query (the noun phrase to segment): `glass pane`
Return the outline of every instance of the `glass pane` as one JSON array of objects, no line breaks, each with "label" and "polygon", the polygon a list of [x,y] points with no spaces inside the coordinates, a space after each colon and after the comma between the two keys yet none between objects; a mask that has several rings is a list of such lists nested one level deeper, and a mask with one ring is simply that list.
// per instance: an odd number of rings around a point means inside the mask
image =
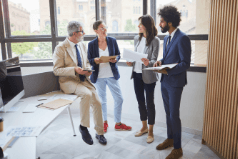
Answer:
[{"label": "glass pane", "polygon": [[201,66],[206,66],[207,64],[207,59],[208,45],[208,41],[206,40],[195,40],[197,41],[192,41],[192,54],[191,63],[194,63],[194,65]]},{"label": "glass pane", "polygon": [[[206,66],[207,62],[207,57],[208,41],[206,40],[191,40],[192,55],[191,56],[191,63],[198,66]],[[163,58],[163,46],[164,40],[161,39],[160,42],[160,48],[159,52],[158,59],[159,60]]]},{"label": "glass pane", "polygon": [[[174,4],[174,0],[165,0],[167,1],[161,0],[156,0],[156,13],[158,13],[160,9],[164,7],[166,5],[171,5],[171,4],[177,7],[181,14],[181,18],[182,20],[179,27],[181,30],[187,34],[208,34],[209,26],[209,10],[210,0],[181,0],[175,3]],[[156,17],[156,25],[158,28],[159,34],[162,34],[159,26],[160,18],[157,14]],[[164,33],[167,34],[169,33]]]},{"label": "glass pane", "polygon": [[93,24],[95,21],[96,20],[95,15],[95,0],[72,0],[68,1],[64,0],[56,0],[57,10],[57,17],[58,31],[58,35],[61,36],[66,36],[68,35],[67,30],[67,25],[69,21],[77,21],[81,22],[84,26],[84,30],[87,36],[88,35],[95,35],[95,34],[92,28]]},{"label": "glass pane", "polygon": [[52,43],[50,42],[24,42],[22,43],[11,43],[12,53],[12,57],[20,56],[20,60],[27,60],[44,59],[52,59]]},{"label": "glass pane", "polygon": [[117,33],[134,32],[138,33],[138,18],[143,15],[143,8],[142,3],[143,5],[143,0],[129,0],[125,1],[121,0],[101,0],[99,1],[100,11],[100,18],[105,22],[108,27],[108,33]]},{"label": "glass pane", "polygon": [[10,21],[11,34],[14,35],[26,36],[27,35],[46,35],[51,34],[50,11],[49,13],[49,0],[8,0]]}]

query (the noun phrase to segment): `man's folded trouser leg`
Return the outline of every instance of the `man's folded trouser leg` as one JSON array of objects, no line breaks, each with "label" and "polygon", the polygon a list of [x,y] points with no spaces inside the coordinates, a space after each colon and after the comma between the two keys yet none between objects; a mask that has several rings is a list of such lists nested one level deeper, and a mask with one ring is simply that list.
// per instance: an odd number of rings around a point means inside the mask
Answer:
[{"label": "man's folded trouser leg", "polygon": [[98,135],[102,135],[103,133],[103,126],[102,111],[101,104],[98,96],[95,89],[92,84],[91,84],[87,81],[83,82],[78,84],[76,89],[75,94],[81,97],[80,108],[80,121],[81,125],[86,127],[90,127],[90,107],[92,104],[95,127],[96,132],[97,130]]},{"label": "man's folded trouser leg", "polygon": [[102,135],[104,134],[103,127],[103,122],[102,111],[102,107],[100,102],[99,97],[97,94],[95,89],[93,90],[92,91],[92,105],[91,105],[93,109],[94,122],[95,126],[95,130],[96,130],[98,135]]}]

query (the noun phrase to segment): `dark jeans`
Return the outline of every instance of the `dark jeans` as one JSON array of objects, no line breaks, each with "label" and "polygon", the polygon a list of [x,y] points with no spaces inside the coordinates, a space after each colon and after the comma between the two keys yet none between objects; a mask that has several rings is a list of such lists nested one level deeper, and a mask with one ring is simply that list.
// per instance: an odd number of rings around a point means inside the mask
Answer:
[{"label": "dark jeans", "polygon": [[[139,73],[133,72],[134,88],[135,92],[139,107],[140,117],[141,121],[145,121],[148,117],[148,124],[150,125],[154,125],[155,121],[155,112],[154,95],[154,91],[156,83],[157,82],[155,82],[151,84],[145,84],[142,79],[142,73]],[[145,101],[144,91],[146,95],[146,99]]]}]

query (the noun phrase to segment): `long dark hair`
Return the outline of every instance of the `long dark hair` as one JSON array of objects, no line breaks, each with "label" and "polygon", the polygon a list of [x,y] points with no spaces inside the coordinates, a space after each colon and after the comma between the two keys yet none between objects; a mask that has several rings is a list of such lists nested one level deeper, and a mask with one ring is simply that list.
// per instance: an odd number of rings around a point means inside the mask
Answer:
[{"label": "long dark hair", "polygon": [[[141,22],[141,23],[144,27],[145,25],[146,31],[146,46],[148,46],[157,34],[158,32],[156,27],[155,26],[154,19],[149,15],[144,15],[140,17],[137,19],[142,21]],[[139,33],[139,40],[140,42],[143,36],[143,33]]]}]

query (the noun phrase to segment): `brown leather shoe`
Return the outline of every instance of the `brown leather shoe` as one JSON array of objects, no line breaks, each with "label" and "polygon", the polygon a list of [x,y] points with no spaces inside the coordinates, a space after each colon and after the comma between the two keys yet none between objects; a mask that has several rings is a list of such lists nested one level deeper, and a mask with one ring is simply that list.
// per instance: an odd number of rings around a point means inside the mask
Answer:
[{"label": "brown leather shoe", "polygon": [[156,148],[157,150],[161,150],[165,149],[169,147],[172,147],[173,145],[173,139],[166,139],[163,143],[159,144]]},{"label": "brown leather shoe", "polygon": [[167,159],[178,159],[183,156],[183,152],[182,148],[178,148],[180,149],[173,149],[171,153],[165,158]]}]

